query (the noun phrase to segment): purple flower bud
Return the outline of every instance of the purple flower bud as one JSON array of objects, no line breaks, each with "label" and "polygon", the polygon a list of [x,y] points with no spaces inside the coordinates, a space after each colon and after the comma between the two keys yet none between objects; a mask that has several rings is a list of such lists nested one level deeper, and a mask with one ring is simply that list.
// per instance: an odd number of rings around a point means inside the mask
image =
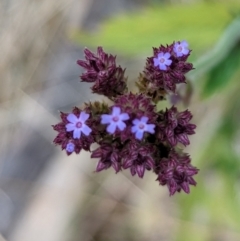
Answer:
[{"label": "purple flower bud", "polygon": [[72,153],[74,151],[75,147],[74,143],[68,143],[66,147],[66,151],[70,153]]}]

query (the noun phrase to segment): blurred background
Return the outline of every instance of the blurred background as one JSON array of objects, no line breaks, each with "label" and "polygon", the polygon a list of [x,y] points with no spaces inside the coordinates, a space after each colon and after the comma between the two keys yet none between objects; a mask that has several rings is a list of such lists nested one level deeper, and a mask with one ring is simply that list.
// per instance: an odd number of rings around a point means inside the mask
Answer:
[{"label": "blurred background", "polygon": [[[9,241],[135,241],[156,240],[171,241],[240,241],[240,62],[240,0],[81,0],[0,0],[0,134],[0,241]],[[78,82],[82,70],[76,64],[76,60],[82,58],[85,45],[93,51],[100,45],[107,51],[117,56],[118,63],[127,68],[130,89],[134,89],[134,81],[144,66],[145,58],[152,55],[152,47],[186,39],[193,51],[190,58],[196,69],[188,75],[191,97],[187,106],[178,105],[180,109],[187,108],[194,114],[193,123],[197,124],[197,134],[191,137],[191,145],[185,150],[191,155],[193,165],[198,167],[200,171],[196,178],[198,185],[192,188],[189,195],[182,193],[169,197],[167,188],[159,186],[151,172],[147,173],[143,180],[129,175],[128,171],[117,174],[110,170],[95,174],[96,159],[91,160],[88,153],[68,156],[51,142],[56,135],[50,126],[59,122],[59,111],[70,111],[73,106],[79,105],[88,100],[100,100],[102,96],[92,95],[88,84]]]}]

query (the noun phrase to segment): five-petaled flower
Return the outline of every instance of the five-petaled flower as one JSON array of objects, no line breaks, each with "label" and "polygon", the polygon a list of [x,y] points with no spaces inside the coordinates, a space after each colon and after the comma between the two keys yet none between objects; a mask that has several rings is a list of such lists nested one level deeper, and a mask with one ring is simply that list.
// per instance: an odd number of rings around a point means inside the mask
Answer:
[{"label": "five-petaled flower", "polygon": [[167,70],[167,66],[170,66],[172,62],[173,61],[169,59],[171,55],[169,55],[171,54],[167,52],[167,53],[160,52],[157,57],[153,59],[154,61],[154,66],[156,67],[158,66],[160,70]]},{"label": "five-petaled flower", "polygon": [[147,122],[149,118],[144,116],[142,117],[140,118],[142,119],[134,119],[133,121],[133,125],[130,132],[135,133],[135,138],[139,140],[141,140],[143,137],[144,132],[148,132],[152,134],[154,134],[155,130],[154,132],[155,125],[153,124],[147,124]]},{"label": "five-petaled flower", "polygon": [[122,121],[128,120],[129,119],[129,115],[126,113],[121,113],[121,109],[118,107],[113,107],[112,112],[113,113],[109,115],[107,114],[103,114],[101,117],[101,123],[104,124],[109,124],[107,128],[107,131],[111,134],[112,134],[116,131],[117,127],[120,131],[122,131],[126,128],[126,124]]},{"label": "five-petaled flower", "polygon": [[84,111],[83,110],[80,114],[80,116],[78,117],[72,113],[67,116],[67,120],[71,123],[66,124],[66,128],[67,132],[69,132],[73,131],[73,138],[76,139],[80,139],[82,133],[88,137],[92,130],[85,124],[85,121],[89,118],[89,114],[88,114]]},{"label": "five-petaled flower", "polygon": [[188,44],[186,41],[181,41],[183,42],[178,42],[174,44],[174,49],[173,47],[174,52],[177,56],[178,57],[182,57],[183,55],[187,55],[189,53]]}]

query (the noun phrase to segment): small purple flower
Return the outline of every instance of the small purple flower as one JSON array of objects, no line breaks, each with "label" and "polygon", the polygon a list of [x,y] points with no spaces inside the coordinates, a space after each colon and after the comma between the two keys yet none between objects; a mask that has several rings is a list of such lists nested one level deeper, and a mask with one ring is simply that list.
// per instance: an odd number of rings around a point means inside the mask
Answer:
[{"label": "small purple flower", "polygon": [[169,59],[171,55],[169,55],[171,54],[167,52],[167,53],[160,52],[157,57],[157,58],[152,59],[154,60],[154,66],[156,67],[158,66],[160,70],[167,70],[167,66],[170,66],[172,62],[173,61]]},{"label": "small purple flower", "polygon": [[67,132],[69,132],[73,131],[73,138],[76,139],[80,139],[81,135],[81,133],[85,134],[88,137],[92,130],[85,124],[85,121],[89,118],[89,114],[88,114],[84,111],[83,110],[80,114],[80,116],[78,117],[72,113],[67,116],[67,120],[71,123],[66,124],[66,128]]},{"label": "small purple flower", "polygon": [[133,122],[134,126],[131,128],[131,132],[134,133],[135,133],[135,138],[141,140],[143,137],[144,132],[148,132],[153,134],[154,132],[155,125],[153,124],[147,124],[147,122],[149,118],[144,116],[142,117],[140,118],[142,119],[134,119]]},{"label": "small purple flower", "polygon": [[186,41],[181,41],[183,42],[178,42],[174,44],[174,48],[173,49],[175,53],[177,56],[178,57],[182,57],[183,55],[187,55],[189,53],[188,44]]},{"label": "small purple flower", "polygon": [[72,153],[74,151],[75,147],[74,143],[68,143],[66,147],[66,151],[70,153]]},{"label": "small purple flower", "polygon": [[117,127],[120,131],[122,131],[126,128],[126,124],[122,121],[128,120],[129,119],[129,115],[126,113],[121,113],[121,109],[118,107],[113,107],[112,114],[108,115],[109,114],[104,114],[100,117],[102,118],[101,121],[102,124],[109,124],[107,128],[107,131],[112,134],[116,131]]}]

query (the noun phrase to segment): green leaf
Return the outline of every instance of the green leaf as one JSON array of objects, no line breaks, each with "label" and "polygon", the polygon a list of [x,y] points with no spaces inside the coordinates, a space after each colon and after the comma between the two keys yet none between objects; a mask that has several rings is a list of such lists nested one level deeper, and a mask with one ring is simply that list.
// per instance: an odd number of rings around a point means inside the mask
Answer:
[{"label": "green leaf", "polygon": [[238,43],[223,60],[210,70],[208,77],[205,83],[205,85],[203,89],[203,96],[207,97],[218,91],[219,91],[228,85],[233,79],[233,77],[236,72],[240,67],[240,46]]},{"label": "green leaf", "polygon": [[[117,53],[121,53],[127,55],[134,55],[151,54],[151,46],[159,46],[160,43],[164,44],[171,43],[175,40],[181,40],[185,39],[189,42],[192,49],[194,49],[192,56],[193,58],[210,48],[217,40],[225,27],[232,19],[230,11],[233,6],[232,4],[213,3],[203,3],[199,4],[187,4],[165,5],[161,5],[146,9],[139,12],[116,16],[116,17],[106,21],[101,27],[99,32],[92,34],[76,31],[72,36],[74,41],[85,45],[95,47],[100,45]],[[233,9],[240,9],[240,4],[239,4]]]}]

